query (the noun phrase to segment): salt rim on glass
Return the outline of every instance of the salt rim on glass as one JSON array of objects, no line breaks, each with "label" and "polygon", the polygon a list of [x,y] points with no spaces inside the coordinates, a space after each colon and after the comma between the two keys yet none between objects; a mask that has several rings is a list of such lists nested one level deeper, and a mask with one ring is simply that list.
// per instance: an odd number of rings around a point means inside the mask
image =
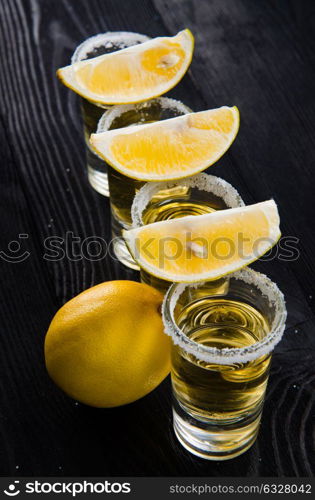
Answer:
[{"label": "salt rim on glass", "polygon": [[174,344],[178,345],[187,352],[208,363],[212,363],[226,365],[236,363],[246,363],[264,355],[269,354],[280,341],[285,329],[285,323],[287,315],[284,296],[275,283],[270,280],[266,275],[255,271],[249,268],[245,268],[228,275],[227,279],[241,280],[251,286],[257,288],[275,310],[274,318],[270,327],[270,332],[265,338],[258,342],[249,346],[241,348],[226,348],[220,349],[202,345],[188,338],[184,333],[177,325],[174,316],[175,307],[179,298],[187,287],[196,288],[202,286],[205,282],[192,284],[184,283],[171,285],[164,298],[162,309],[162,315],[165,333],[171,337]]},{"label": "salt rim on glass", "polygon": [[225,180],[219,177],[204,173],[200,173],[191,177],[177,180],[158,182],[149,182],[142,186],[135,196],[133,202],[131,209],[133,228],[141,227],[143,225],[142,216],[143,212],[154,195],[163,189],[167,189],[178,186],[184,186],[194,188],[211,193],[222,199],[228,208],[235,208],[245,206],[245,205],[241,197],[235,188]]}]

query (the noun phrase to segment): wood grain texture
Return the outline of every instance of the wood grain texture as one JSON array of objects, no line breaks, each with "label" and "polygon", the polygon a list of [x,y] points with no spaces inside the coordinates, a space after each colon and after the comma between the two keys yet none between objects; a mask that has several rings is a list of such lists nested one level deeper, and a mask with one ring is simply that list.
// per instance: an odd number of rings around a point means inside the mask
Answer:
[{"label": "wood grain texture", "polygon": [[[30,252],[30,257],[20,264],[0,261],[0,474],[32,476],[61,475],[287,476],[314,475],[314,393],[315,377],[314,260],[312,254],[314,241],[313,202],[314,184],[312,172],[315,161],[313,84],[315,75],[314,52],[315,45],[314,32],[315,14],[313,2],[230,0],[52,0],[0,0],[1,110],[0,120],[1,148],[0,198],[1,210],[0,250],[7,251],[7,245],[21,234],[29,234],[28,238],[21,241],[22,249]],[[196,52],[190,73],[171,94],[183,100],[195,110],[232,103],[239,106],[242,119],[239,137],[231,149],[211,170],[236,185],[247,204],[274,196],[280,206],[283,233],[299,237],[300,258],[294,262],[262,262],[256,266],[275,279],[286,294],[289,312],[288,329],[274,356],[267,399],[259,438],[253,448],[241,457],[225,463],[211,463],[195,458],[179,446],[172,432],[169,379],[145,399],[121,409],[97,410],[78,405],[63,395],[48,378],[43,363],[43,339],[51,318],[61,304],[89,286],[108,279],[138,279],[138,274],[126,270],[109,256],[100,261],[64,259],[54,263],[43,259],[45,238],[54,235],[62,237],[69,231],[82,239],[95,235],[110,240],[109,202],[91,189],[86,178],[82,126],[76,96],[56,80],[56,68],[68,64],[75,46],[88,36],[108,30],[126,30],[142,32],[152,36],[175,32],[187,26],[196,34]]]}]

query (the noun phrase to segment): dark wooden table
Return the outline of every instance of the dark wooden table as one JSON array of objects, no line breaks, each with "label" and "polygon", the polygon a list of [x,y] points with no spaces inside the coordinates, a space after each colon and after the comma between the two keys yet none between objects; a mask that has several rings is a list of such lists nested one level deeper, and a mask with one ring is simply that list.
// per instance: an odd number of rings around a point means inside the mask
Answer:
[{"label": "dark wooden table", "polygon": [[[0,52],[2,68],[0,78],[1,91],[0,258],[1,295],[0,406],[0,475],[65,475],[292,476],[309,476],[314,473],[315,347],[314,289],[315,271],[314,261],[315,73],[315,1],[298,0],[1,0]],[[43,341],[51,318],[63,303],[81,291],[99,282],[119,278],[138,279],[137,273],[129,272],[109,257],[101,261],[67,258],[54,262],[43,259],[45,238],[54,235],[64,238],[68,231],[82,240],[95,234],[109,240],[109,202],[90,188],[86,176],[82,128],[76,95],[61,85],[55,77],[56,68],[68,64],[75,45],[91,35],[109,30],[131,30],[154,36],[172,34],[188,26],[196,37],[195,56],[189,73],[172,93],[196,110],[235,104],[241,111],[241,126],[238,138],[230,150],[211,170],[236,186],[248,204],[274,197],[280,208],[282,233],[298,239],[299,257],[293,261],[278,258],[255,265],[278,282],[286,295],[289,312],[288,326],[283,342],[276,348],[260,434],[256,444],[242,456],[226,463],[208,462],[194,457],[179,446],[171,430],[170,389],[168,380],[143,400],[123,408],[99,410],[76,404],[55,387],[46,374],[43,357]],[[24,262],[13,261],[27,251]]]}]

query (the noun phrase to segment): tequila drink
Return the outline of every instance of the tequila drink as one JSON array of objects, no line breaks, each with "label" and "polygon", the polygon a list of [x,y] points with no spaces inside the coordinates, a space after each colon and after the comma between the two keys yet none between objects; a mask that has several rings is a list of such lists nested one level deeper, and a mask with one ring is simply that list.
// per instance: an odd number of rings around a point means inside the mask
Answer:
[{"label": "tequila drink", "polygon": [[[131,211],[131,206],[136,193],[144,184],[144,182],[133,179],[120,173],[108,165],[108,177],[112,218],[112,232],[114,253],[120,262],[133,269],[140,269],[131,256],[121,235],[123,229],[130,229],[132,224]],[[127,127],[131,125],[148,123],[176,117],[191,112],[189,108],[180,102],[169,98],[161,97],[137,104],[115,106],[105,112],[100,121],[97,130],[98,133],[117,128]]]},{"label": "tequila drink", "polygon": [[[221,178],[203,173],[184,179],[176,181],[148,183],[143,186],[135,196],[131,211],[134,228],[144,225],[170,219],[178,218],[191,215],[200,215],[229,208],[233,208],[244,206],[244,203],[240,196],[233,186]],[[140,268],[141,281],[154,287],[163,293],[170,287],[170,282],[156,277],[144,270]]]},{"label": "tequila drink", "polygon": [[[89,143],[89,138],[92,133],[96,132],[98,122],[107,106],[100,103],[93,103],[86,99],[81,98],[81,108],[83,120],[86,149],[88,176],[89,181],[94,189],[105,196],[109,195],[108,189],[107,166],[105,162],[96,155],[91,149]],[[148,37],[140,34],[127,32],[107,32],[91,37],[78,46],[72,57],[71,63],[73,64],[79,61],[96,57],[108,53],[123,49],[133,45],[148,41]]]},{"label": "tequila drink", "polygon": [[272,350],[280,340],[285,327],[286,311],[283,295],[274,283],[265,276],[247,268],[230,275],[222,281],[196,284],[173,284],[167,293],[163,308],[163,318],[166,331],[173,339],[172,352],[173,420],[176,435],[184,447],[194,454],[208,459],[221,460],[232,458],[246,451],[254,442],[257,436],[268,378]]}]

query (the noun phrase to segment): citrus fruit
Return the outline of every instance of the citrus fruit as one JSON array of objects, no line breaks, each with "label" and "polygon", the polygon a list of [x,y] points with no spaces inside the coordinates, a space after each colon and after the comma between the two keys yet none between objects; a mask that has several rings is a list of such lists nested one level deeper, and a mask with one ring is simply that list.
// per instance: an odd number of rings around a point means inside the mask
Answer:
[{"label": "citrus fruit", "polygon": [[130,251],[140,267],[155,276],[169,281],[180,282],[190,282],[216,279],[245,266],[256,260],[269,250],[277,241],[280,236],[278,208],[273,200],[243,207],[223,210],[203,215],[186,217],[158,222],[127,231],[123,231],[123,235]]},{"label": "citrus fruit", "polygon": [[93,102],[108,104],[119,104],[140,102],[161,95],[171,89],[182,79],[190,64],[193,52],[194,40],[192,33],[187,29],[180,32],[175,37],[160,37],[111,53],[80,61],[68,66],[58,69],[57,74],[64,84],[85,98]]},{"label": "citrus fruit", "polygon": [[192,113],[165,120],[152,123],[111,130],[91,135],[90,142],[95,151],[117,170],[127,176],[141,180],[170,180],[186,177],[201,171],[213,164],[225,153],[232,143],[236,136],[239,128],[239,113],[237,107],[224,107],[200,112]]},{"label": "citrus fruit", "polygon": [[66,393],[73,398],[85,404],[97,407],[115,407],[135,401],[155,389],[170,371],[170,347],[169,340],[163,332],[163,325],[160,312],[163,297],[158,291],[147,285],[129,281],[110,281],[90,288],[66,303],[55,315],[48,330],[45,341],[45,357],[47,370],[54,382]]}]

